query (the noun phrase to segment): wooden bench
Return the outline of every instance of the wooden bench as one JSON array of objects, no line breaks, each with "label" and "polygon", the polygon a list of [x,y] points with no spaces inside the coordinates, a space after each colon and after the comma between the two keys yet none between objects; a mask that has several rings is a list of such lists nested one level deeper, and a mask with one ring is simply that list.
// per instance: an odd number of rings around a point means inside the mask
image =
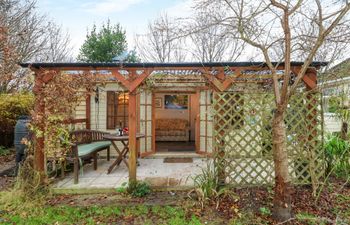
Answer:
[{"label": "wooden bench", "polygon": [[111,142],[104,140],[103,136],[109,133],[100,131],[90,130],[78,130],[70,133],[70,138],[71,142],[68,144],[71,146],[71,150],[67,155],[66,160],[74,162],[74,184],[78,183],[79,170],[79,166],[83,160],[89,158],[93,158],[93,166],[94,170],[97,170],[97,153],[103,150],[107,150],[107,161],[111,160],[110,159],[110,148]]}]

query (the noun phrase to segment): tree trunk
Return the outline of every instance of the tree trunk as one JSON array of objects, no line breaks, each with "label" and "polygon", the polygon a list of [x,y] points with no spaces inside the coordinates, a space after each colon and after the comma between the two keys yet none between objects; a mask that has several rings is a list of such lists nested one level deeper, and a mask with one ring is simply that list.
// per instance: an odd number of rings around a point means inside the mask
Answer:
[{"label": "tree trunk", "polygon": [[348,132],[348,123],[346,122],[342,122],[341,131],[341,137],[343,140],[347,140],[348,138],[348,134],[347,136]]},{"label": "tree trunk", "polygon": [[274,204],[273,211],[273,217],[278,221],[284,221],[292,218],[291,197],[291,190],[292,188],[289,175],[288,168],[288,157],[286,145],[286,130],[284,120],[284,111],[277,110],[274,115],[273,122],[272,132],[273,138],[273,154],[275,169],[275,193],[273,203]]}]

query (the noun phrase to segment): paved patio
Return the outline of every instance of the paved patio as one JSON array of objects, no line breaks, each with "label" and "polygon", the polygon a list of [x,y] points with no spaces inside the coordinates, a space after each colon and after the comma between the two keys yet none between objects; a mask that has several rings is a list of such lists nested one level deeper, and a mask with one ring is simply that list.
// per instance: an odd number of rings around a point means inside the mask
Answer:
[{"label": "paved patio", "polygon": [[[206,158],[193,158],[193,163],[164,163],[164,158],[151,158],[147,159],[139,159],[140,164],[137,168],[137,179],[140,180],[147,181],[153,187],[161,189],[184,189],[193,186],[193,181],[189,177],[201,173],[201,168],[206,166],[207,160]],[[120,166],[115,168],[110,174],[107,174],[107,170],[113,161],[114,159],[110,161],[103,159],[98,159],[98,169],[93,171],[93,165],[91,164],[84,165],[83,169],[79,176],[79,184],[73,184],[73,174],[68,174],[65,178],[60,180],[54,184],[54,191],[62,193],[67,192],[92,192],[115,191],[116,187],[121,187],[123,183],[128,182],[128,170],[125,164],[122,162]]]}]

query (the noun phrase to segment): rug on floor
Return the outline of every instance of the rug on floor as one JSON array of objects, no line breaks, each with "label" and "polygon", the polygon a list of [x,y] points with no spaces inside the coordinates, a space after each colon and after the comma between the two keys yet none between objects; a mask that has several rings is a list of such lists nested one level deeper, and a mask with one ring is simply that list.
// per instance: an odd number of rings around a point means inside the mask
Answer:
[{"label": "rug on floor", "polygon": [[187,158],[171,157],[167,157],[166,159],[165,157],[163,162],[166,163],[193,163],[193,158]]}]

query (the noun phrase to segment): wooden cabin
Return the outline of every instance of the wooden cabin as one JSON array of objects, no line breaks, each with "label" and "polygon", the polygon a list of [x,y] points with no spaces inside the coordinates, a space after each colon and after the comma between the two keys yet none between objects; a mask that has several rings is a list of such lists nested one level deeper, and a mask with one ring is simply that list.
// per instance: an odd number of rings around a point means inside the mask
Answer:
[{"label": "wooden cabin", "polygon": [[[216,151],[220,150],[225,152],[227,175],[226,182],[238,185],[273,182],[274,177],[272,156],[271,121],[274,110],[274,96],[272,92],[272,76],[265,63],[261,62],[219,62],[213,63],[27,63],[21,66],[31,68],[36,74],[37,85],[41,86],[39,78],[41,71],[54,70],[66,73],[79,71],[92,72],[96,74],[107,74],[112,78],[102,84],[97,83],[93,93],[81,101],[75,112],[76,129],[83,128],[114,133],[118,127],[128,127],[130,152],[129,161],[129,177],[136,180],[136,158],[175,152],[186,154],[212,155]],[[322,155],[320,151],[323,141],[323,118],[321,114],[321,96],[317,89],[317,70],[325,64],[321,62],[313,62],[305,76],[297,94],[291,100],[286,120],[288,138],[287,142],[290,160],[290,169],[294,183],[309,183],[312,175],[307,171],[310,165],[314,166],[317,176],[322,176]],[[303,62],[293,62],[291,66],[295,72],[302,66]],[[283,63],[274,63],[280,72],[278,76],[283,77]],[[143,133],[145,137],[136,142],[136,133]],[[309,158],[310,148],[314,153],[313,158]],[[42,159],[38,156],[37,163]]]}]

